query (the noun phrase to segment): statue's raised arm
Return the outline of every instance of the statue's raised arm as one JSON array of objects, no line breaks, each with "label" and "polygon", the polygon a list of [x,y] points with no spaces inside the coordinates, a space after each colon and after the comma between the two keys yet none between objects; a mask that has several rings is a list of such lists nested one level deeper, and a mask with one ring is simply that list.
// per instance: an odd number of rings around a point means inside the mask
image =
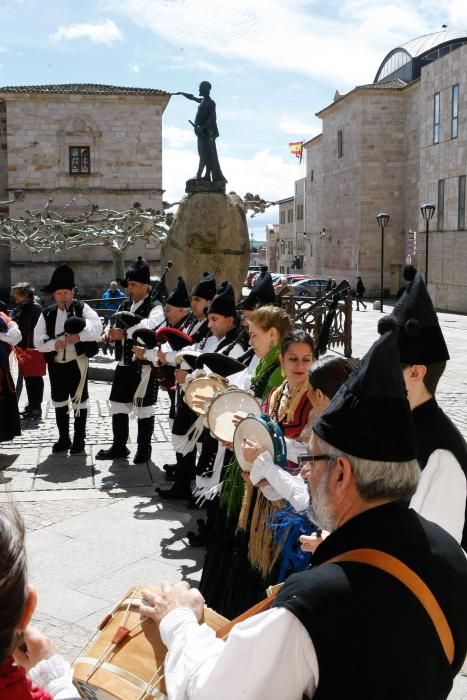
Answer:
[{"label": "statue's raised arm", "polygon": [[183,92],[171,93],[175,95],[181,95],[188,99],[196,101],[199,105],[194,122],[189,121],[193,126],[198,141],[199,165],[197,173],[194,179],[225,183],[226,179],[221,172],[217,154],[216,139],[219,135],[216,117],[216,106],[214,101],[210,98],[211,85],[208,81],[202,81],[199,87],[199,97]]}]

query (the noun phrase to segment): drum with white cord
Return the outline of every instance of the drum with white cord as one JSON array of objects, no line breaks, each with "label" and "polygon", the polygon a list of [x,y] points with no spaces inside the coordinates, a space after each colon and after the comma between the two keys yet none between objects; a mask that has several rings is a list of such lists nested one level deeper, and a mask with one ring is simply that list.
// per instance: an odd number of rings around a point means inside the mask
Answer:
[{"label": "drum with white cord", "polygon": [[214,396],[209,406],[207,414],[207,422],[212,435],[222,442],[232,443],[236,427],[238,423],[249,415],[261,415],[261,408],[259,402],[254,396],[252,392],[239,389],[234,386],[230,386],[221,393]]},{"label": "drum with white cord", "polygon": [[[73,662],[74,682],[82,698],[89,700],[167,700],[164,678],[164,661],[167,651],[161,639],[158,625],[152,620],[141,617],[139,610],[141,602],[141,585],[127,592],[110,614],[103,620]],[[204,609],[204,622],[215,631],[225,628],[228,620],[209,608]],[[153,586],[143,586],[156,593],[160,593],[160,588]]]},{"label": "drum with white cord", "polygon": [[268,415],[264,413],[258,416],[248,416],[241,421],[237,426],[234,435],[233,441],[234,453],[241,468],[245,471],[251,471],[253,465],[244,458],[243,451],[243,445],[245,440],[250,440],[258,444],[263,450],[267,450],[273,459],[274,463],[280,467],[285,467],[287,458],[287,451],[285,439],[283,432],[278,423],[272,420]]}]

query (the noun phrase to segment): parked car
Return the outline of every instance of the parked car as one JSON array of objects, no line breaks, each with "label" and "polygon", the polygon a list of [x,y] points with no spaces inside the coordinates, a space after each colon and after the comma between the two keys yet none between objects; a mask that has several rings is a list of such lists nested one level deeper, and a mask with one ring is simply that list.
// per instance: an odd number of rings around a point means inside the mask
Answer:
[{"label": "parked car", "polygon": [[307,278],[293,283],[289,285],[290,293],[294,296],[307,296],[312,297],[317,296],[318,293],[324,294],[324,290],[328,280],[323,278]]}]

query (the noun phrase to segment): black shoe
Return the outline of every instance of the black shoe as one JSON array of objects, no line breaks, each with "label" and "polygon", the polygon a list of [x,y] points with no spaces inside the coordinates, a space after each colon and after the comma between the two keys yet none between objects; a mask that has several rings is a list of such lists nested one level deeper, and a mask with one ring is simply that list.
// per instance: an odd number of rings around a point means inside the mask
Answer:
[{"label": "black shoe", "polygon": [[164,499],[171,500],[182,500],[190,496],[186,492],[180,491],[174,488],[167,489],[163,489],[158,486],[155,490],[157,495]]},{"label": "black shoe", "polygon": [[141,449],[139,447],[133,459],[133,464],[138,464],[147,462],[150,460],[152,451],[150,446],[149,448]]},{"label": "black shoe", "polygon": [[59,438],[59,440],[53,444],[52,448],[52,452],[55,453],[65,452],[69,450],[72,444],[70,439],[65,439]]},{"label": "black shoe", "polygon": [[32,408],[28,405],[26,405],[23,409],[18,412],[22,415],[29,414],[32,410]]},{"label": "black shoe", "polygon": [[109,449],[106,450],[102,449],[95,455],[95,459],[99,460],[118,459],[122,459],[127,457],[131,453],[126,446],[116,446],[112,445]]},{"label": "black shoe", "polygon": [[208,542],[207,534],[205,531],[196,533],[190,530],[187,534],[187,538],[190,546],[195,547],[203,547],[207,546]]},{"label": "black shoe", "polygon": [[85,450],[85,444],[84,440],[77,440],[76,442],[74,439],[70,449],[70,454],[79,454],[84,452]]},{"label": "black shoe", "polygon": [[42,412],[40,408],[38,409],[31,409],[28,413],[28,417],[32,419],[40,419],[42,416]]},{"label": "black shoe", "polygon": [[169,464],[167,463],[163,465],[162,468],[166,473],[174,473],[177,467],[177,463],[171,464]]}]

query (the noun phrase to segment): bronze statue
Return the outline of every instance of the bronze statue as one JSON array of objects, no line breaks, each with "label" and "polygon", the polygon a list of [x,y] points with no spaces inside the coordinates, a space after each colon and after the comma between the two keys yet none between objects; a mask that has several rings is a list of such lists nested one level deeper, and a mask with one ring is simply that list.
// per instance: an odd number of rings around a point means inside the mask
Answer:
[{"label": "bronze statue", "polygon": [[218,159],[216,144],[215,140],[219,135],[216,119],[216,106],[214,101],[210,98],[211,84],[207,81],[202,81],[199,86],[199,97],[183,92],[171,93],[177,95],[182,95],[186,98],[199,103],[199,105],[194,123],[189,120],[193,127],[198,141],[199,165],[195,179],[217,182],[227,182],[221,171]]}]

